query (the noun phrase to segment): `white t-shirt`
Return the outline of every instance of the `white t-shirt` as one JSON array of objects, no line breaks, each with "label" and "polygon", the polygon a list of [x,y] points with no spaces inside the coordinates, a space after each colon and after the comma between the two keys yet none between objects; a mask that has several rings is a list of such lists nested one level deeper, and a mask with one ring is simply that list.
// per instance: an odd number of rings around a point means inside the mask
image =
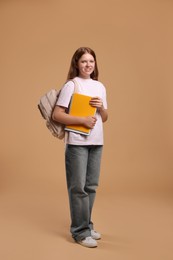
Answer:
[{"label": "white t-shirt", "polygon": [[[91,129],[90,134],[88,136],[77,133],[72,132],[68,132],[68,137],[67,135],[66,143],[76,145],[103,145],[103,126],[102,119],[99,112],[96,112],[96,116],[97,120],[95,125],[93,129]],[[104,85],[100,82],[96,80],[91,79],[85,79],[78,77],[74,78],[77,82],[77,92],[86,95],[93,97],[96,96],[102,98],[104,108],[107,109],[106,92]],[[71,97],[74,91],[74,82],[70,80],[70,81],[66,82],[63,87],[62,89],[56,105],[68,108],[70,103]]]}]

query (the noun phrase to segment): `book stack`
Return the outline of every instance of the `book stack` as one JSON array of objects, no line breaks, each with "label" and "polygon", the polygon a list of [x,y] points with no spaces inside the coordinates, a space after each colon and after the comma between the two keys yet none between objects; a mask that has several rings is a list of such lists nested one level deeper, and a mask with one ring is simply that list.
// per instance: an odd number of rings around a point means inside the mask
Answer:
[{"label": "book stack", "polygon": [[[79,93],[74,93],[72,96],[72,97],[69,109],[69,114],[73,116],[85,117],[88,116],[94,116],[96,112],[96,108],[91,106],[89,103],[91,99],[91,96],[84,95]],[[85,127],[81,125],[66,125],[65,130],[75,132],[80,134],[89,135],[91,129]]]}]

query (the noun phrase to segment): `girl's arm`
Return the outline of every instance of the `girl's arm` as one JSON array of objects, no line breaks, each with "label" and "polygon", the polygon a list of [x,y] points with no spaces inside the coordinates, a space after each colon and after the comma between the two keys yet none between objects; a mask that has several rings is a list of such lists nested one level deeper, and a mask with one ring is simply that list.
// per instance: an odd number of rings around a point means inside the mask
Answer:
[{"label": "girl's arm", "polygon": [[92,106],[97,108],[101,116],[102,120],[102,122],[103,122],[107,121],[108,117],[108,114],[107,109],[104,108],[102,99],[99,97],[93,97],[90,102],[90,106],[91,104]]},{"label": "girl's arm", "polygon": [[102,120],[102,122],[106,122],[108,119],[108,112],[106,108],[105,110],[103,106],[99,108],[98,109],[98,110],[101,116]]}]

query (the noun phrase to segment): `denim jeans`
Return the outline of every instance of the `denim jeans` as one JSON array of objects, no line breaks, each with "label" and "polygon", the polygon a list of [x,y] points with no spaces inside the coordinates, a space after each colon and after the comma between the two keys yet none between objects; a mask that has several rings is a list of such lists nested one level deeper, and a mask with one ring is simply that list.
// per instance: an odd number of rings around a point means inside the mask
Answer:
[{"label": "denim jeans", "polygon": [[77,241],[81,240],[88,236],[92,236],[90,230],[93,229],[93,224],[91,220],[91,215],[96,193],[96,189],[98,185],[100,172],[100,166],[102,150],[102,145],[88,145],[84,146],[74,145],[67,145],[65,154],[66,170],[67,187],[68,191],[70,208],[71,218],[71,229],[72,237]]}]

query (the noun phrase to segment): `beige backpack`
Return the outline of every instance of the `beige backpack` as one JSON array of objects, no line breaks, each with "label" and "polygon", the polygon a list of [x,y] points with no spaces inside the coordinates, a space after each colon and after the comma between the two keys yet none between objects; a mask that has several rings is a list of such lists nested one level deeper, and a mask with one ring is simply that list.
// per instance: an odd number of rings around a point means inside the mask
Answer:
[{"label": "beige backpack", "polygon": [[38,105],[38,108],[42,116],[46,121],[46,125],[49,130],[51,131],[52,135],[60,139],[63,139],[65,135],[64,126],[64,125],[60,123],[53,120],[52,117],[52,113],[58,99],[60,92],[60,90],[52,89],[40,98]]},{"label": "beige backpack", "polygon": [[[61,90],[51,89],[51,90],[41,97],[38,104],[38,108],[43,118],[45,119],[47,128],[49,129],[53,136],[59,138],[59,139],[63,139],[65,136],[65,129],[64,131],[65,125],[63,125],[63,124],[53,120],[52,117],[52,113],[55,106],[57,102]],[[72,80],[74,83],[74,92],[76,92],[77,88],[77,83],[74,79]]]}]

